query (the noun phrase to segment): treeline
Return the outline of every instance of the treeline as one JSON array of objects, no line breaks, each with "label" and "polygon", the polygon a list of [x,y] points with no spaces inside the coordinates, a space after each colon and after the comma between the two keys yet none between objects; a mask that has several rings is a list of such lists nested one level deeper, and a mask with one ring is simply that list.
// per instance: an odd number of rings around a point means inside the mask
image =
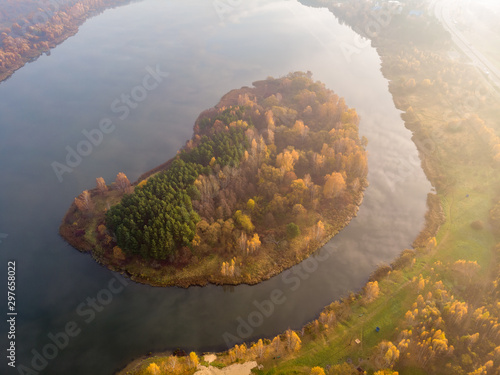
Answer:
[{"label": "treeline", "polygon": [[0,5],[0,80],[4,79],[32,59],[48,51],[67,38],[77,32],[79,26],[89,17],[109,7],[128,3],[130,0],[56,0],[44,3],[33,0],[23,0],[19,1],[1,0]]}]

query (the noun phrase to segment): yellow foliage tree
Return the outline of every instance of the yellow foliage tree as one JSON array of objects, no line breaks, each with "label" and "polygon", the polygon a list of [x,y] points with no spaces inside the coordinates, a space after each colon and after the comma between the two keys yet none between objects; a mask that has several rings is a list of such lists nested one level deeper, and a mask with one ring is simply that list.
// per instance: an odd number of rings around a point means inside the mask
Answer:
[{"label": "yellow foliage tree", "polygon": [[421,278],[420,279],[418,285],[418,291],[421,292],[425,287],[425,279]]},{"label": "yellow foliage tree", "polygon": [[325,175],[325,184],[323,188],[323,195],[327,198],[334,198],[342,191],[346,188],[346,184],[343,177],[340,173],[334,172],[330,175]]},{"label": "yellow foliage tree", "polygon": [[252,348],[251,348],[255,355],[260,359],[264,356],[264,347],[262,339],[259,339],[258,342],[253,345]]},{"label": "yellow foliage tree", "polygon": [[294,170],[294,166],[295,162],[299,159],[299,156],[298,152],[294,150],[290,151],[289,150],[285,150],[284,152],[277,155],[276,160],[276,165],[285,171],[285,172]]},{"label": "yellow foliage tree", "polygon": [[255,228],[249,216],[245,214],[243,214],[241,210],[237,210],[234,215],[234,216],[236,223],[240,225],[247,233],[252,233],[255,229]]},{"label": "yellow foliage tree", "polygon": [[157,364],[153,362],[147,368],[147,373],[153,375],[159,375],[160,373],[160,368]]},{"label": "yellow foliage tree", "polygon": [[247,241],[247,254],[251,254],[255,252],[260,248],[261,244],[261,242],[258,234],[256,233],[255,232],[252,238],[252,239]]},{"label": "yellow foliage tree", "polygon": [[221,266],[221,275],[223,276],[227,276],[231,277],[234,276],[235,272],[235,258],[234,258],[229,262],[223,262]]},{"label": "yellow foliage tree", "polygon": [[399,355],[400,353],[398,349],[392,342],[384,340],[377,345],[374,356],[374,361],[380,369],[388,368],[393,366],[395,362],[399,359]]},{"label": "yellow foliage tree", "polygon": [[379,286],[377,281],[373,281],[366,284],[365,289],[364,301],[365,303],[369,303],[373,301],[378,297],[380,290],[379,291]]},{"label": "yellow foliage tree", "polygon": [[147,184],[147,180],[146,179],[141,181],[137,184],[137,187],[141,188],[145,186]]},{"label": "yellow foliage tree", "polygon": [[314,237],[316,241],[317,241],[321,240],[325,232],[325,227],[322,221],[320,219],[314,228]]},{"label": "yellow foliage tree", "polygon": [[191,352],[189,355],[189,363],[190,367],[195,368],[198,366],[199,360],[199,359],[196,353],[195,352]]},{"label": "yellow foliage tree", "polygon": [[255,201],[253,199],[249,199],[247,202],[247,208],[249,211],[253,211],[255,207]]},{"label": "yellow foliage tree", "polygon": [[325,375],[325,371],[321,367],[317,366],[311,369],[310,375]]},{"label": "yellow foliage tree", "polygon": [[266,124],[269,130],[273,130],[275,129],[275,125],[273,113],[271,110],[268,110],[265,114],[265,116]]},{"label": "yellow foliage tree", "polygon": [[289,329],[285,332],[287,344],[287,349],[292,352],[296,352],[300,350],[301,346],[301,340],[295,331],[293,331]]}]

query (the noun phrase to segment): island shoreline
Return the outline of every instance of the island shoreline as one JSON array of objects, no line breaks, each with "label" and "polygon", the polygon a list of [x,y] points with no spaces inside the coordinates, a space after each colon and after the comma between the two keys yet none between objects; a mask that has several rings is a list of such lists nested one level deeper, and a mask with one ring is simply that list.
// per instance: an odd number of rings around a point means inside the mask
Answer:
[{"label": "island shoreline", "polygon": [[[330,203],[332,211],[322,209],[326,226],[323,234],[311,239],[284,245],[288,252],[293,252],[282,256],[273,249],[273,253],[258,261],[264,266],[258,274],[246,273],[234,276],[230,278],[213,270],[213,264],[209,266],[212,270],[206,269],[203,264],[204,259],[200,260],[200,266],[194,269],[195,276],[190,275],[191,269],[185,274],[178,275],[173,264],[163,266],[157,265],[163,271],[152,271],[157,278],[161,277],[161,282],[151,278],[152,273],[144,275],[137,265],[141,263],[141,269],[150,269],[155,268],[155,261],[145,261],[137,255],[131,255],[121,263],[108,254],[111,250],[107,250],[107,255],[97,248],[98,242],[93,245],[87,240],[89,231],[85,228],[85,237],[81,230],[75,231],[73,218],[78,214],[77,204],[73,202],[65,214],[59,229],[60,235],[71,245],[82,252],[90,252],[95,260],[100,264],[115,272],[119,272],[136,282],[158,287],[177,286],[186,288],[190,286],[223,285],[230,285],[234,286],[243,284],[254,285],[269,279],[298,264],[313,255],[350,223],[357,214],[364,197],[364,190],[369,186],[365,176],[361,178],[357,186],[344,193],[349,195],[350,202],[339,205]],[[216,111],[220,111],[237,102],[238,98],[252,92],[258,97],[265,97],[269,89],[266,85],[271,83],[264,81],[255,81],[254,88],[244,87],[232,90],[225,94],[213,108],[201,112],[194,124],[195,131],[192,138],[180,149],[174,157],[142,174],[131,186],[130,190],[145,183],[147,179],[168,169],[188,147],[195,137],[200,137],[195,133],[200,121]],[[86,190],[91,197],[97,197],[110,192],[100,193],[97,188]],[[116,197],[115,204],[120,201],[122,197]],[[197,273],[198,268],[202,270],[202,274]],[[136,273],[130,270],[135,267]],[[298,240],[302,240],[303,236],[299,236]],[[110,184],[109,189],[114,189]]]}]

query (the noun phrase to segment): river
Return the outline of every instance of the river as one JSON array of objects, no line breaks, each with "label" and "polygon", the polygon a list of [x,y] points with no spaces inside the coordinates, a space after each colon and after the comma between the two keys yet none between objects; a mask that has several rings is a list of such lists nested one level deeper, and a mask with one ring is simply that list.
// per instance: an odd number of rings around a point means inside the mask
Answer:
[{"label": "river", "polygon": [[[146,0],[109,10],[87,21],[77,34],[0,84],[0,259],[2,280],[6,280],[8,260],[16,260],[16,345],[17,365],[33,368],[32,359],[42,374],[108,375],[135,358],[149,352],[180,348],[200,351],[225,349],[227,337],[246,339],[270,337],[290,327],[296,329],[317,317],[324,305],[362,287],[378,264],[389,262],[412,243],[423,225],[427,193],[432,189],[421,168],[410,132],[405,128],[380,71],[380,59],[375,50],[324,9],[309,8],[295,1],[205,1]],[[357,217],[310,260],[256,286],[221,287],[155,288],[131,282],[112,281],[116,275],[66,244],[58,235],[59,223],[76,194],[95,185],[95,178],[102,176],[109,184],[120,171],[134,181],[140,174],[169,159],[191,137],[193,123],[200,112],[215,105],[226,92],[270,76],[278,77],[297,70],[313,72],[313,78],[326,84],[356,109],[361,118],[360,133],[369,139],[369,186]],[[65,164],[68,151],[86,139],[82,131],[96,129],[102,120],[112,122],[111,131],[82,156],[58,179],[53,169],[53,162]],[[266,305],[273,291],[282,294],[278,304]],[[1,358],[2,373],[16,373]],[[106,302],[91,308],[92,297]],[[60,337],[59,348],[53,347],[51,337]],[[8,339],[2,334],[0,348],[6,349]],[[75,335],[64,340],[65,328]],[[6,332],[6,321],[2,319],[2,332]],[[37,353],[49,358],[42,362]],[[126,104],[128,111],[117,109]]]}]

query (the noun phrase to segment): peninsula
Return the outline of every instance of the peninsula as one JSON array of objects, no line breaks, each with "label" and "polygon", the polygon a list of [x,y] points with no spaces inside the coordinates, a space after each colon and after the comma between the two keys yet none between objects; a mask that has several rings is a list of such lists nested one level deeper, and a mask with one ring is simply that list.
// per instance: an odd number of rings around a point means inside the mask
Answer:
[{"label": "peninsula", "polygon": [[265,280],[302,261],[346,226],[358,210],[367,182],[366,139],[360,139],[358,132],[359,119],[355,110],[347,106],[343,99],[320,83],[311,79],[311,73],[296,72],[279,79],[269,78],[226,94],[215,107],[201,113],[194,125],[194,135],[171,160],[141,176],[133,185],[123,173],[119,173],[114,183],[108,185],[99,177],[96,188],[84,191],[70,207],[60,228],[61,235],[78,250],[91,252],[94,258],[111,269],[128,274],[135,281],[157,286],[256,283]]}]

